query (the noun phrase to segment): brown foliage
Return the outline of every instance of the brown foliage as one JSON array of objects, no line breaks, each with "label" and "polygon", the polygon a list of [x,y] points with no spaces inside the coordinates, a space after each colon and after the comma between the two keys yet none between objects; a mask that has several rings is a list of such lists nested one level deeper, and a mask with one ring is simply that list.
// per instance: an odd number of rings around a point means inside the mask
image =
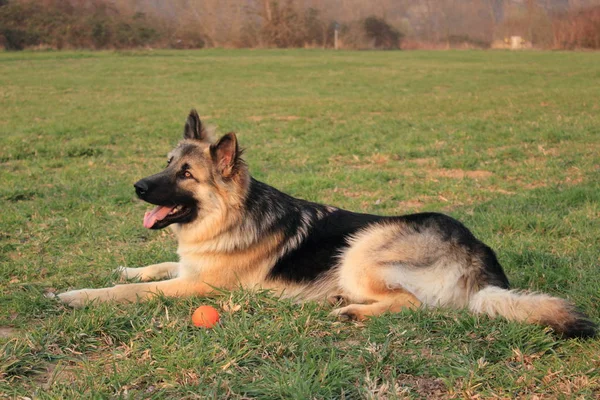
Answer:
[{"label": "brown foliage", "polygon": [[553,44],[555,48],[568,49],[584,48],[595,49],[600,49],[600,6],[596,6],[588,9],[571,12],[555,16],[552,22],[552,27],[554,43]]},{"label": "brown foliage", "polygon": [[47,46],[58,49],[67,48],[126,48],[146,45],[158,39],[160,34],[155,27],[156,22],[142,13],[124,14],[111,3],[100,0],[74,0],[70,1],[58,0],[46,0],[42,2],[28,1],[11,1],[0,7],[0,36],[6,48],[16,50],[33,46]]},{"label": "brown foliage", "polygon": [[[295,0],[254,0],[242,5],[229,0],[220,1],[176,0],[168,3],[166,10],[140,8],[141,2],[130,0],[0,0],[0,44],[9,49],[19,50],[26,47],[77,48],[103,49],[107,48],[156,47],[189,48],[214,47],[333,47],[334,21],[315,6]],[[360,18],[343,25],[345,48],[399,48],[402,34],[382,18],[371,16],[366,18]]]},{"label": "brown foliage", "polygon": [[292,0],[289,0],[282,4],[276,1],[264,0],[265,7],[261,25],[257,30],[259,37],[259,41],[263,46],[272,47],[306,47],[325,46],[327,41],[327,26],[320,18],[319,12],[316,8],[299,9]]},{"label": "brown foliage", "polygon": [[[417,2],[408,0],[247,0],[172,0],[164,2],[153,0],[0,0],[0,48],[21,49],[26,47],[85,48],[93,49],[147,47],[195,48],[210,47],[334,47],[334,26],[339,27],[339,47],[351,49],[388,49],[405,48],[488,48],[493,41],[503,41],[512,36],[521,36],[535,47],[550,48],[600,48],[600,0],[559,1],[555,0],[421,0]],[[576,5],[588,9],[576,11],[564,7]]]}]

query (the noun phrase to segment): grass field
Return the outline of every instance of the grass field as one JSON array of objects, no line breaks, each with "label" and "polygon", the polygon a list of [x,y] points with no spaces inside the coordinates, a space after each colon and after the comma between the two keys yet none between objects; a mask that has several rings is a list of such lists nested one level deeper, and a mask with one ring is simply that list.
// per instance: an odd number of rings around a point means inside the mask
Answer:
[{"label": "grass field", "polygon": [[[197,51],[0,53],[0,329],[0,397],[68,398],[72,397],[321,399],[326,398],[598,398],[600,394],[600,341],[560,340],[542,328],[448,310],[420,310],[375,318],[363,323],[338,322],[328,317],[329,306],[283,302],[266,293],[232,292],[213,299],[156,299],[144,304],[117,305],[103,304],[73,311],[43,296],[47,292],[112,285],[118,281],[112,270],[119,265],[133,267],[175,259],[176,242],[170,233],[144,230],[141,219],[148,206],[134,199],[133,182],[164,167],[167,153],[179,139],[187,112],[193,107],[222,133],[236,131],[254,176],[296,196],[361,212],[400,214],[418,211],[443,211],[463,221],[496,251],[514,287],[538,290],[571,299],[598,322],[600,318],[600,236],[600,53],[519,52],[405,52],[245,51]],[[223,324],[211,331],[191,327],[190,312],[200,304],[213,304],[221,310]]]}]

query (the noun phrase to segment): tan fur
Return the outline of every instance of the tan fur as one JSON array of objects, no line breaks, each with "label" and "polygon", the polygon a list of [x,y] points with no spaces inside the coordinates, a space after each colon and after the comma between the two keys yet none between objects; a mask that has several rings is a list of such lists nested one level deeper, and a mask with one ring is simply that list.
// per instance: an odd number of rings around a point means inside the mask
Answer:
[{"label": "tan fur", "polygon": [[120,267],[115,271],[120,274],[122,278],[129,280],[138,280],[144,282],[161,279],[177,277],[180,264],[176,262],[165,262],[163,263],[150,265],[145,267],[137,268],[130,268]]},{"label": "tan fur", "polygon": [[210,295],[214,290],[214,288],[201,282],[177,277],[169,280],[154,282],[147,282],[118,285],[108,288],[75,290],[59,294],[58,296],[61,301],[73,307],[80,307],[91,301],[98,301],[103,302],[107,301],[130,302],[144,300],[155,295],[163,295],[169,297],[180,297],[194,295]]},{"label": "tan fur", "polygon": [[[228,290],[241,285],[247,287],[257,285],[266,278],[270,268],[276,257],[276,251],[281,240],[281,234],[277,233],[247,247],[226,251],[208,251],[204,250],[196,251],[180,247],[181,266],[180,271],[181,275],[196,279],[200,276],[206,282]],[[227,242],[227,237],[222,240]]]},{"label": "tan fur", "polygon": [[350,241],[350,245],[341,258],[339,270],[340,284],[345,292],[354,294],[356,302],[373,301],[377,288],[384,288],[389,292],[381,291],[384,295],[399,290],[412,294],[415,299],[414,304],[426,303],[431,306],[458,305],[466,306],[470,296],[477,288],[472,282],[472,268],[469,268],[470,261],[468,255],[460,249],[451,248],[453,246],[426,232],[416,233],[409,227],[400,223],[379,224],[360,232]]},{"label": "tan fur", "polygon": [[352,319],[362,320],[369,316],[378,315],[385,312],[398,312],[405,308],[412,308],[419,307],[422,302],[400,285],[392,285],[387,281],[383,272],[388,268],[390,263],[395,264],[414,257],[415,249],[398,245],[394,239],[405,227],[398,225],[379,225],[378,227],[367,229],[354,237],[345,253],[341,255],[339,266],[336,273],[342,297],[351,304],[334,310],[331,314],[339,316],[346,316]]},{"label": "tan fur", "polygon": [[574,320],[573,313],[573,306],[565,300],[544,294],[505,290],[500,288],[492,287],[488,287],[483,289],[474,295],[469,305],[469,309],[473,312],[486,314],[492,317],[501,316],[509,320],[518,321],[536,324],[549,325],[558,330]]},{"label": "tan fur", "polygon": [[[247,232],[243,235],[231,235],[233,228],[240,225],[243,217],[243,209],[242,205],[249,181],[247,169],[244,165],[241,171],[229,181],[224,182],[219,178],[205,171],[210,168],[204,165],[200,166],[193,165],[192,172],[202,177],[199,181],[208,183],[201,183],[202,187],[192,190],[200,196],[199,200],[210,205],[210,211],[201,210],[202,224],[181,225],[177,224],[172,226],[173,231],[179,236],[179,254],[188,252],[187,248],[193,248],[198,245],[208,248],[212,246],[213,251],[227,251],[231,248],[238,247],[238,241],[242,240],[249,236]],[[203,150],[204,159],[210,156],[208,147]],[[234,240],[228,240],[229,236]]]},{"label": "tan fur", "polygon": [[346,317],[353,320],[363,320],[370,316],[376,316],[387,312],[396,313],[406,309],[412,309],[417,308],[422,304],[412,294],[405,292],[400,292],[395,294],[389,293],[385,296],[381,296],[382,300],[367,304],[353,304],[333,310],[331,314],[340,317]]}]

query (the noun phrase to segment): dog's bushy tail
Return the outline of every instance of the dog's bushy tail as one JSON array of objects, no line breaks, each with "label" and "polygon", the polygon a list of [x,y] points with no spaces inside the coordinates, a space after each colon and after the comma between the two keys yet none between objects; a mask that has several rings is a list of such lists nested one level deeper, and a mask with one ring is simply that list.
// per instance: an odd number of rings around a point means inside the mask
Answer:
[{"label": "dog's bushy tail", "polygon": [[598,327],[584,314],[576,310],[574,306],[566,300],[544,294],[522,292],[500,288],[495,286],[487,286],[472,296],[469,302],[469,309],[474,312],[486,314],[492,317],[501,316],[509,320],[538,324],[551,327],[558,335],[568,338],[578,337],[583,338],[590,338],[596,336]]}]

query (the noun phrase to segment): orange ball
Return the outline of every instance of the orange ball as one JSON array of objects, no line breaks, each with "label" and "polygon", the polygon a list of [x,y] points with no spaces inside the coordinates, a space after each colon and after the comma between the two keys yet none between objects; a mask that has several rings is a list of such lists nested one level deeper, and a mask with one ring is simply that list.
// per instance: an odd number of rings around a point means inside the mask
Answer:
[{"label": "orange ball", "polygon": [[211,328],[215,326],[218,322],[220,318],[218,311],[212,306],[205,305],[199,307],[193,312],[192,317],[192,323],[197,327],[207,328]]}]

